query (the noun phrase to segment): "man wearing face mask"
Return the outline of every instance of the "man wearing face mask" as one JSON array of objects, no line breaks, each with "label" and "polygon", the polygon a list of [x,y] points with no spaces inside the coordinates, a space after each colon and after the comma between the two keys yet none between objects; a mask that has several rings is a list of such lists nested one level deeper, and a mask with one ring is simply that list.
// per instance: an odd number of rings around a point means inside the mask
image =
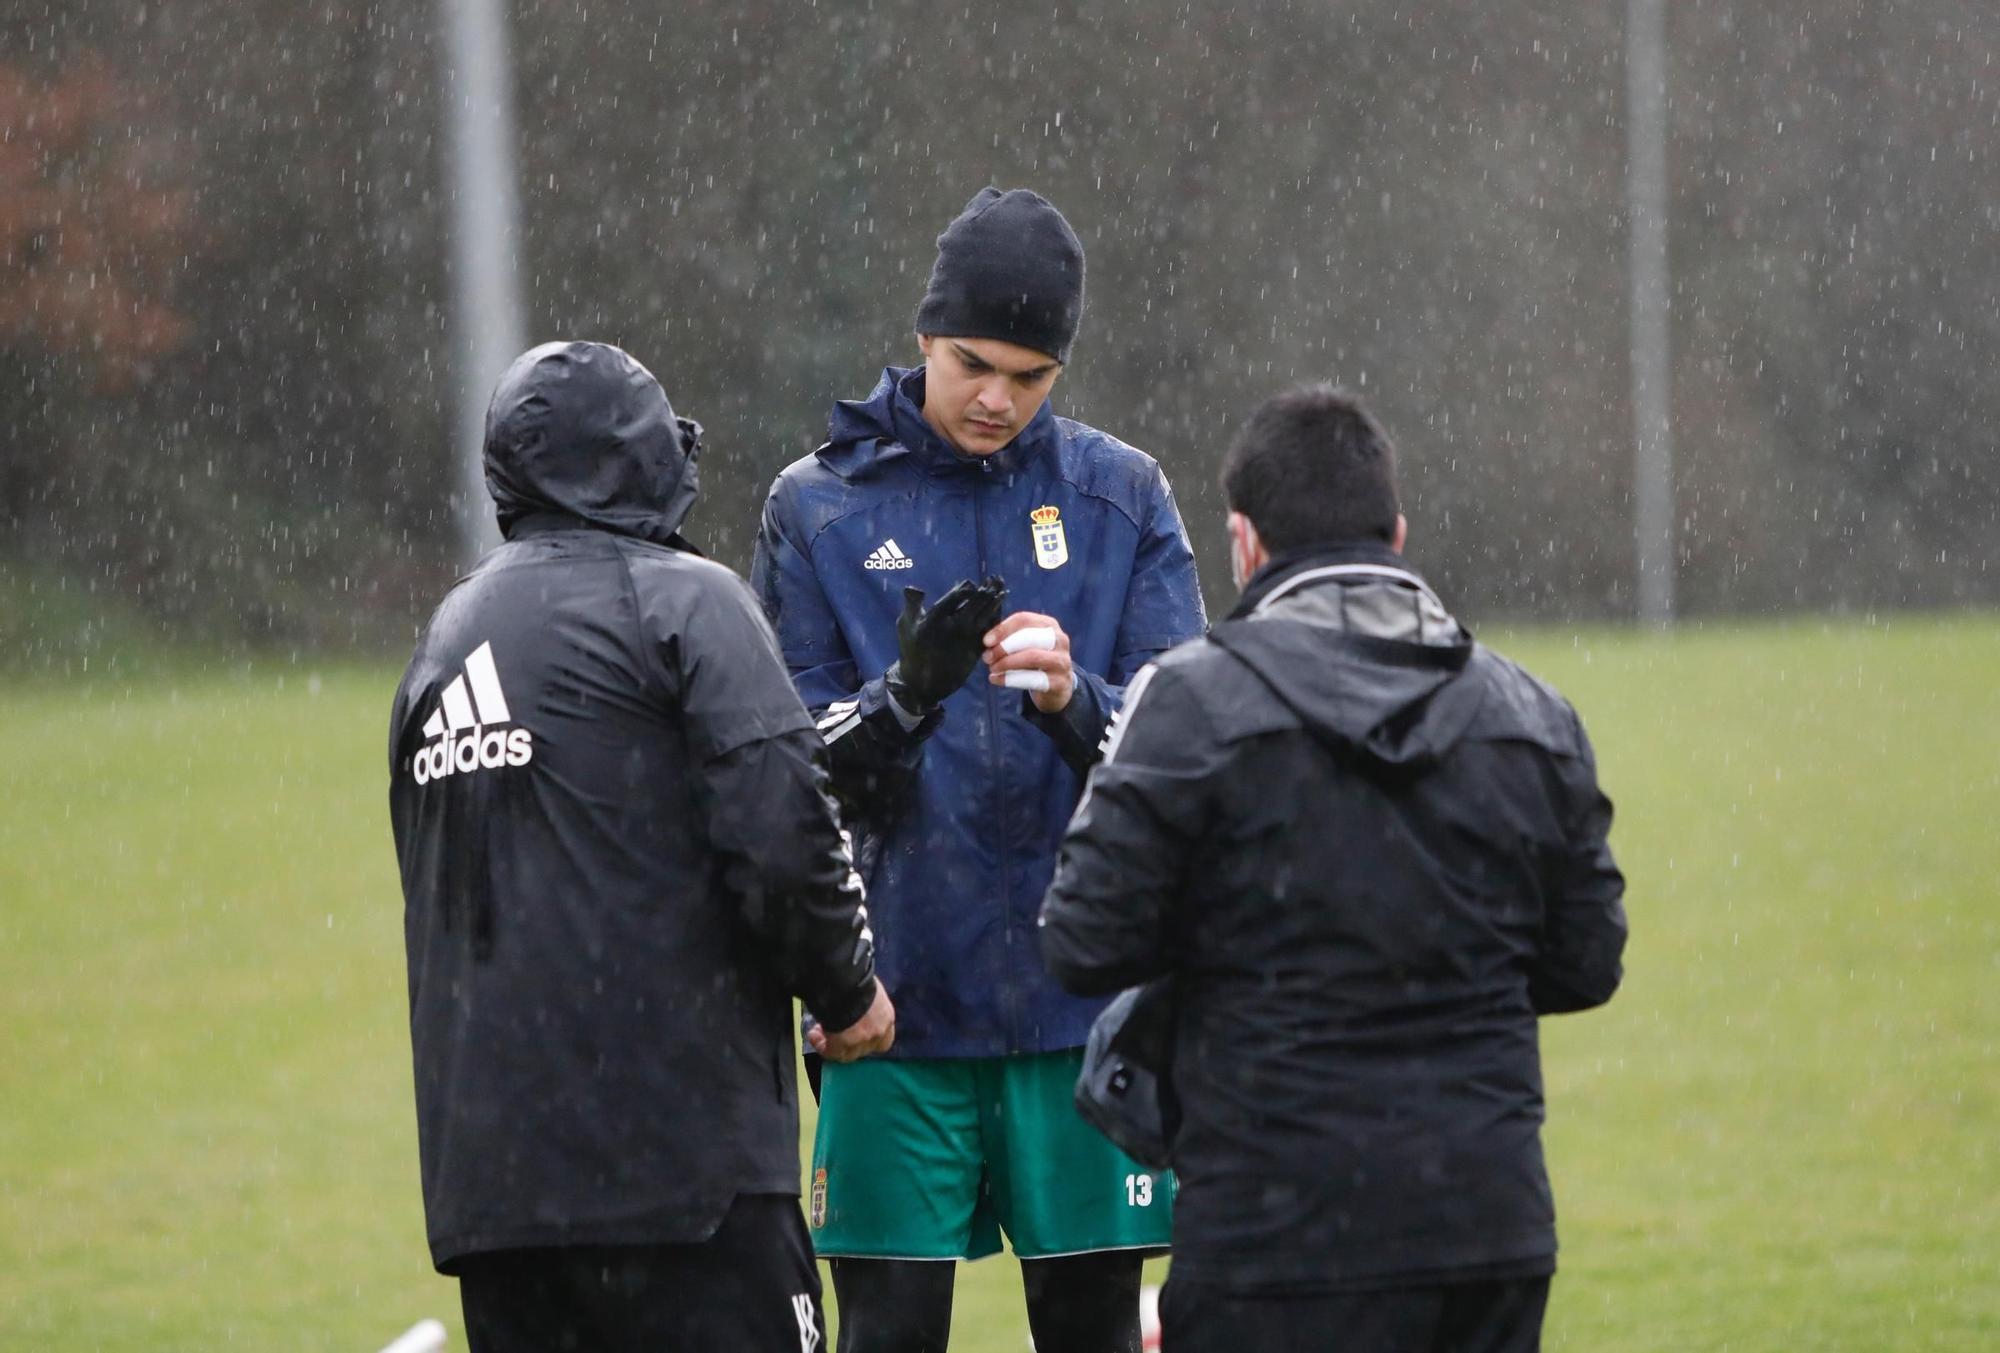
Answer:
[{"label": "man wearing face mask", "polygon": [[818,1278],[799,1209],[793,995],[820,1013],[819,1048],[836,1063],[889,1048],[895,1014],[876,977],[862,898],[829,791],[825,749],[783,670],[769,626],[742,581],[689,546],[679,529],[697,494],[698,426],[675,415],[653,374],[616,347],[552,342],[520,356],[499,383],[486,418],[485,473],[505,539],[452,588],[430,619],[394,701],[390,745],[390,807],[404,893],[413,1060],[427,1233],[435,1266],[459,1278],[468,1342],[475,1353],[555,1350],[799,1350],[823,1340]]},{"label": "man wearing face mask", "polygon": [[1089,1130],[1070,1103],[1082,1047],[1101,1001],[1066,995],[1037,959],[1032,925],[1063,826],[1126,682],[1154,655],[1205,628],[1192,554],[1166,482],[1154,460],[1102,432],[1056,415],[1048,397],[1070,357],[1083,306],[1083,248],[1061,213],[1035,193],[987,188],[945,229],[915,325],[924,365],[888,369],[867,399],[836,404],[828,443],[778,476],[766,506],[752,575],[800,692],[820,721],[868,887],[882,970],[898,1001],[898,1043],[890,1059],[827,1068],[807,1208],[816,1248],[831,1259],[845,1353],[917,1353],[946,1347],[956,1260],[996,1253],[1003,1229],[1022,1262],[1033,1340],[1041,1353],[1109,1353],[1137,1346],[1140,1255],[1168,1235],[1171,1178],[1131,1161]]},{"label": "man wearing face mask", "polygon": [[1182,1353],[1360,1348],[1376,1353],[1524,1353],[1537,1347],[1556,1249],[1554,1210],[1539,1137],[1544,1112],[1536,1019],[1601,1004],[1617,989],[1626,930],[1622,880],[1607,843],[1611,815],[1579,717],[1560,694],[1473,640],[1405,559],[1389,441],[1372,418],[1344,393],[1317,386],[1278,397],[1259,409],[1227,455],[1223,476],[1240,604],[1204,641],[1180,647],[1138,677],[1065,841],[1043,912],[1043,954],[1070,991],[1105,992],[1171,977],[1174,1013],[1167,1080],[1177,1100],[1175,1262],[1161,1303],[1165,1347]]}]

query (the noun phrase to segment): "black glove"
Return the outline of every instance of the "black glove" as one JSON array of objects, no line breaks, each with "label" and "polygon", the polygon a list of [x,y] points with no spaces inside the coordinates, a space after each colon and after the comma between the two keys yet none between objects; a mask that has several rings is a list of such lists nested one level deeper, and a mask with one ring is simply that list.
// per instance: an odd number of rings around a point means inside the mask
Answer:
[{"label": "black glove", "polygon": [[993,576],[979,582],[960,581],[934,605],[925,610],[923,590],[911,586],[904,589],[904,609],[898,621],[899,660],[885,673],[889,689],[897,704],[911,715],[925,715],[963,685],[984,652],[983,635],[1000,620],[1007,590],[1003,579]]}]

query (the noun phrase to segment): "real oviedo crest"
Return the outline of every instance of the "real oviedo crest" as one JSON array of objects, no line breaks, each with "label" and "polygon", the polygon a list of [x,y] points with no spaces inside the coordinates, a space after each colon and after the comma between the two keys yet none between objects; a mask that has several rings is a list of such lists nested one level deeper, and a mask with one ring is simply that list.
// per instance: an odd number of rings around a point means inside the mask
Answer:
[{"label": "real oviedo crest", "polygon": [[1064,531],[1058,507],[1044,505],[1030,512],[1036,562],[1043,569],[1057,569],[1069,559]]}]

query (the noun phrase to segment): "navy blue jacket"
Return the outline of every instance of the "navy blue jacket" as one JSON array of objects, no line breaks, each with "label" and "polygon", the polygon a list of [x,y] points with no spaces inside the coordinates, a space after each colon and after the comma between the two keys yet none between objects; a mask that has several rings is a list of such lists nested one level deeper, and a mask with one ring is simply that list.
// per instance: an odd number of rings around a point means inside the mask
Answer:
[{"label": "navy blue jacket", "polygon": [[[939,437],[921,417],[924,372],[889,368],[867,400],[836,404],[827,444],[780,474],[768,497],[751,576],[803,700],[833,740],[834,774],[867,883],[879,972],[899,1011],[895,1057],[951,1057],[1043,1052],[1082,1046],[1102,1000],[1065,994],[1044,971],[1034,942],[1037,912],[1086,768],[1131,676],[1161,651],[1204,632],[1205,620],[1193,557],[1167,482],[1153,458],[1043,406],[1010,445],[987,457],[966,456]],[[923,588],[933,601],[958,581],[992,574],[1008,582],[1007,613],[1029,609],[1056,617],[1070,637],[1078,687],[1063,715],[1044,719],[1023,694],[991,686],[983,665],[923,723],[907,730],[887,702],[882,675],[898,655],[896,624],[905,585]]]}]

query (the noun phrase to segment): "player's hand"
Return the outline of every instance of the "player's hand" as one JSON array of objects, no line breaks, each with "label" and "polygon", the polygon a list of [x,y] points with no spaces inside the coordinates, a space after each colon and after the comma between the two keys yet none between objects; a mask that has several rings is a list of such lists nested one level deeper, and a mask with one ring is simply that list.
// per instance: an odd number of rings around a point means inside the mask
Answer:
[{"label": "player's hand", "polygon": [[832,1062],[849,1063],[875,1053],[886,1052],[893,1045],[895,1033],[895,1010],[886,990],[877,979],[874,998],[868,1010],[856,1023],[841,1031],[830,1033],[816,1023],[808,1032],[808,1040],[814,1052]]},{"label": "player's hand", "polygon": [[1027,690],[1036,708],[1045,714],[1055,714],[1066,708],[1074,693],[1075,681],[1069,638],[1055,618],[1037,613],[1022,611],[1008,616],[985,635],[983,659],[989,670],[989,684]]},{"label": "player's hand", "polygon": [[904,589],[904,609],[898,621],[899,659],[887,676],[897,703],[912,714],[925,714],[962,686],[980,660],[984,634],[1001,617],[1006,593],[1005,582],[996,576],[978,582],[960,581],[927,610],[923,605],[925,592],[913,587]]}]

